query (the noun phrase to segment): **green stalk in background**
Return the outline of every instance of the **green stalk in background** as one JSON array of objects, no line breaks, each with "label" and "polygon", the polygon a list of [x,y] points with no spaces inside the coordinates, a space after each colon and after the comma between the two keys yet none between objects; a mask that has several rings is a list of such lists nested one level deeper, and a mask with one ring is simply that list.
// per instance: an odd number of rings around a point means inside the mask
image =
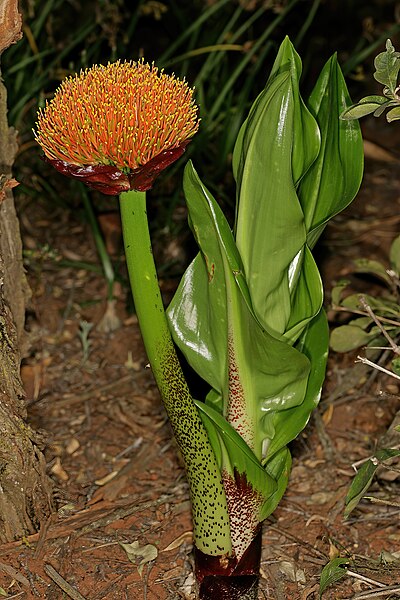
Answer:
[{"label": "green stalk in background", "polygon": [[119,328],[121,324],[115,310],[115,301],[113,295],[115,280],[115,275],[113,266],[105,244],[101,230],[95,213],[93,207],[91,199],[85,187],[81,186],[81,196],[86,217],[89,223],[92,232],[96,247],[102,266],[103,274],[107,284],[107,289],[106,310],[101,320],[97,326],[98,330],[108,333]]},{"label": "green stalk in background", "polygon": [[[265,88],[256,99],[238,135],[233,156],[233,171],[237,186],[235,226],[233,232],[215,199],[202,183],[191,161],[184,172],[184,190],[189,212],[189,223],[201,251],[185,272],[166,317],[153,258],[147,218],[145,193],[161,170],[180,157],[200,124],[188,85],[143,63],[118,63],[91,69],[63,82],[53,99],[39,115],[36,137],[47,158],[61,173],[81,179],[94,189],[119,196],[127,265],[137,314],[150,364],[186,466],[192,500],[197,581],[201,600],[256,600],[261,552],[261,524],[274,511],[287,486],[292,459],[286,445],[302,431],[319,400],[325,373],[328,345],[327,319],[322,307],[324,288],[311,251],[329,219],[350,203],[360,186],[363,165],[362,142],[358,123],[339,121],[339,114],[351,103],[335,56],[327,62],[307,103],[300,96],[301,61],[287,37],[281,46]],[[192,398],[177,357],[174,341],[199,376],[210,385],[206,398]]]}]

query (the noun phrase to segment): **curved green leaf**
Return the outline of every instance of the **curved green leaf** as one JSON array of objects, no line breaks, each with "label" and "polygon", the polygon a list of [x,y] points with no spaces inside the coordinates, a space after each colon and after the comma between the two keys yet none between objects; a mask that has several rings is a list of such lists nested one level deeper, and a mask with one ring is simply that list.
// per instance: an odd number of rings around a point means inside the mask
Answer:
[{"label": "curved green leaf", "polygon": [[400,119],[400,106],[396,106],[396,107],[388,111],[386,115],[387,120],[389,123]]},{"label": "curved green leaf", "polygon": [[290,474],[292,461],[290,452],[287,447],[284,447],[272,457],[264,467],[268,473],[272,474],[277,483],[276,491],[268,498],[266,500],[260,512],[260,521],[262,521],[274,512],[280,501],[287,487]]},{"label": "curved green leaf", "polygon": [[382,98],[384,102],[371,102],[361,101],[351,106],[343,111],[339,117],[343,120],[353,120],[361,118],[370,114],[374,114],[374,116],[378,116],[376,111],[380,110],[384,111],[389,102],[386,98]]},{"label": "curved green leaf", "polygon": [[288,323],[283,337],[292,344],[296,341],[303,331],[305,327],[315,316],[321,310],[323,299],[323,286],[319,271],[311,252],[306,245],[302,251],[304,258],[298,261],[300,264],[297,284],[291,286],[291,273],[292,269],[289,270],[289,287],[294,290],[291,299],[291,311]]},{"label": "curved green leaf", "polygon": [[380,464],[386,460],[400,455],[400,450],[390,449],[382,449],[376,452],[374,459],[370,459],[362,465],[352,481],[345,500],[345,508],[344,515],[346,519],[357,505],[366,493],[371,484],[376,471]]},{"label": "curved green leaf", "polygon": [[377,277],[381,279],[389,285],[393,282],[392,281],[387,272],[386,268],[383,264],[378,261],[364,258],[354,260],[355,268],[356,266],[355,272],[362,273],[368,273]]},{"label": "curved green leaf", "polygon": [[397,274],[400,275],[400,235],[394,239],[394,240],[391,245],[390,250],[390,261],[392,268],[396,270]]},{"label": "curved green leaf", "polygon": [[271,421],[276,411],[286,410],[302,402],[307,385],[309,366],[307,358],[285,342],[275,338],[262,328],[251,309],[247,286],[242,273],[240,259],[231,231],[221,210],[209,191],[203,186],[190,162],[185,169],[184,186],[190,217],[190,223],[201,251],[188,268],[168,309],[168,317],[174,340],[197,373],[213,387],[218,405],[218,395],[223,399],[223,414],[240,433],[259,459],[274,432]]},{"label": "curved green leaf", "polygon": [[168,310],[168,318],[176,344],[180,347],[189,363],[202,378],[221,394],[226,380],[227,359],[228,311],[227,288],[227,279],[233,283],[238,281],[237,285],[247,302],[250,302],[247,287],[243,278],[241,262],[230,228],[220,208],[212,196],[202,184],[191,162],[188,162],[184,172],[184,188],[189,211],[191,228],[201,251],[190,264],[183,277]]},{"label": "curved green leaf", "polygon": [[363,171],[363,147],[359,122],[340,120],[339,116],[350,103],[350,99],[344,79],[335,55],[325,65],[309,98],[308,105],[317,120],[321,133],[321,148],[317,159],[301,181],[298,192],[306,223],[308,245],[313,248],[327,221],[347,206],[352,200],[360,187]]},{"label": "curved green leaf", "polygon": [[255,490],[262,496],[264,500],[270,497],[277,489],[277,484],[275,478],[263,468],[255,455],[239,434],[226,420],[220,413],[203,402],[195,401],[197,407],[202,420],[206,429],[220,469],[226,471],[233,476],[235,468],[241,474],[246,473],[247,478]]},{"label": "curved green leaf", "polygon": [[241,130],[234,152],[233,166],[237,184],[237,210],[235,230],[235,238],[242,260],[255,314],[265,329],[278,337],[285,332],[291,313],[291,298],[295,289],[290,287],[289,272],[296,257],[303,259],[303,250],[306,239],[303,214],[296,192],[294,181],[300,180],[317,156],[319,149],[319,132],[315,121],[301,99],[298,88],[301,66],[300,59],[286,38],[279,52],[266,88],[258,97],[251,110],[248,118]]},{"label": "curved green leaf", "polygon": [[305,427],[313,410],[318,405],[325,376],[329,342],[329,329],[325,312],[323,308],[318,314],[306,327],[296,345],[296,349],[309,360],[311,367],[306,389],[301,404],[274,414],[273,419],[274,434],[268,449],[268,460],[295,438]]},{"label": "curved green leaf", "polygon": [[384,314],[393,316],[393,318],[397,318],[400,312],[400,305],[395,300],[393,296],[389,296],[385,297],[381,296],[376,297],[366,294],[351,294],[343,299],[341,303],[343,307],[360,310],[365,310],[364,306],[361,304],[360,297],[362,297],[370,308],[377,314]]},{"label": "curved green leaf", "polygon": [[397,84],[397,80],[400,69],[400,53],[396,51],[390,39],[388,39],[386,43],[386,51],[378,54],[375,58],[374,63],[375,69],[374,78],[388,88],[391,93],[394,95]]},{"label": "curved green leaf", "polygon": [[376,328],[368,332],[356,324],[357,320],[354,320],[352,324],[344,325],[337,327],[331,332],[330,347],[336,352],[342,353],[347,352],[368,344],[372,340],[378,337],[380,334],[379,330]]},{"label": "curved green leaf", "polygon": [[291,465],[291,459],[289,450],[285,447],[273,457],[264,468],[236,430],[213,408],[202,402],[195,401],[207,432],[217,460],[218,465],[222,473],[227,472],[233,477],[237,474],[241,476],[245,475],[247,483],[251,486],[250,495],[255,491],[259,499],[257,518],[260,523],[275,510],[287,486]]},{"label": "curved green leaf", "polygon": [[337,582],[347,575],[347,567],[349,564],[349,559],[339,557],[331,560],[323,569],[321,573],[320,581],[319,596],[321,599],[324,592],[328,587]]}]

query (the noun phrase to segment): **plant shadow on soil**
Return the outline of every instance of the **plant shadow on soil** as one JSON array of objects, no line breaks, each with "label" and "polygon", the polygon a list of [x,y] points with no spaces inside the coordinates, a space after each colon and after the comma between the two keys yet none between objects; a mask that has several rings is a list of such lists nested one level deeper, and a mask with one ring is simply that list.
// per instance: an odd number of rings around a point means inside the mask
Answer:
[{"label": "plant shadow on soil", "polygon": [[[44,430],[45,452],[49,473],[54,482],[55,511],[49,521],[42,524],[39,534],[0,547],[0,585],[10,597],[59,599],[67,597],[54,578],[54,571],[87,600],[128,598],[165,599],[194,598],[190,506],[184,471],[146,360],[136,318],[126,310],[126,288],[116,284],[116,310],[122,324],[113,334],[102,333],[97,326],[104,312],[105,282],[98,274],[63,266],[37,248],[51,247],[64,259],[96,262],[96,253],[89,230],[70,212],[56,208],[50,212],[45,203],[22,203],[19,208],[25,248],[31,253],[27,268],[32,296],[28,326],[30,341],[29,355],[24,358],[22,373],[32,427]],[[346,522],[343,518],[344,499],[353,475],[352,463],[369,457],[400,406],[398,385],[394,380],[354,363],[357,352],[344,355],[330,353],[326,383],[320,406],[302,435],[292,445],[293,469],[288,489],[275,514],[264,524],[262,570],[259,598],[303,600],[318,598],[319,575],[335,550],[357,558],[362,576],[387,586],[400,582],[400,569],[371,562],[384,550],[391,553],[399,550],[398,508],[363,501]],[[387,262],[389,245],[400,229],[399,160],[395,153],[393,162],[367,159],[363,187],[354,204],[328,226],[317,253],[325,285],[327,308],[333,282],[352,275],[352,258],[367,257]],[[374,585],[349,576],[327,590],[323,598],[355,598]],[[157,548],[157,559],[140,565],[143,555],[130,561],[120,542]],[[366,130],[372,140],[394,148],[394,133],[371,122]],[[370,490],[378,497],[396,496],[398,482],[377,481]],[[93,323],[84,349],[82,342],[82,321]],[[175,283],[164,279],[163,290],[168,297]],[[332,325],[338,316],[329,310]],[[119,236],[118,225],[113,228],[113,235]]]}]

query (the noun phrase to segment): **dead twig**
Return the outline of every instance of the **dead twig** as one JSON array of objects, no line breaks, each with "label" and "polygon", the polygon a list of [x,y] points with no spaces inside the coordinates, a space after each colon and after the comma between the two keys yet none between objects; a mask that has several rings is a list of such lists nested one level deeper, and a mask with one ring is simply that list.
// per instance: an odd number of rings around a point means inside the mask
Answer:
[{"label": "dead twig", "polygon": [[388,333],[384,327],[381,322],[381,317],[379,319],[367,302],[364,296],[361,295],[359,298],[360,303],[363,307],[370,318],[374,321],[378,328],[381,332],[390,345],[392,349],[395,354],[400,355],[400,349],[399,347]]},{"label": "dead twig", "polygon": [[399,376],[378,364],[373,362],[366,358],[359,355],[357,357],[357,361],[355,362],[360,362],[364,364],[382,372],[398,380],[400,380],[400,376]]},{"label": "dead twig", "polygon": [[[362,316],[370,316],[365,311],[342,306],[334,304],[331,309],[337,312],[346,312]],[[379,319],[382,324],[382,322],[384,323],[391,324],[395,326],[400,327],[400,322],[389,318],[387,317],[380,316]]]},{"label": "dead twig", "polygon": [[64,579],[51,565],[47,564],[44,567],[44,571],[68,596],[74,600],[87,600],[83,596]]},{"label": "dead twig", "polygon": [[65,395],[63,399],[57,400],[57,408],[59,408],[76,404],[92,399],[97,398],[100,394],[110,390],[114,390],[118,387],[126,383],[131,383],[133,388],[137,390],[137,384],[134,380],[134,376],[132,374],[128,374],[103,385],[94,385],[88,390],[80,394]]},{"label": "dead twig", "polygon": [[379,597],[380,598],[393,595],[393,594],[400,595],[400,585],[394,585],[392,586],[387,586],[384,588],[373,589],[363,592],[355,594],[350,600],[373,600]]},{"label": "dead twig", "polygon": [[384,499],[382,499],[372,496],[364,496],[364,499],[366,499],[373,503],[386,505],[395,507],[396,508],[400,508],[400,503],[395,502]]}]

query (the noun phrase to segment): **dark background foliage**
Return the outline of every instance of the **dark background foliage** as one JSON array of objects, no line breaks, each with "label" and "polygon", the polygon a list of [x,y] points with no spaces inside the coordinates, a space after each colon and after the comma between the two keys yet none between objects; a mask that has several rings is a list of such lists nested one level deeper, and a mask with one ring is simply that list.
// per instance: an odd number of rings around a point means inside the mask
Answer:
[{"label": "dark background foliage", "polygon": [[[337,52],[353,98],[376,91],[373,79],[373,58],[390,36],[395,45],[400,27],[400,6],[393,0],[376,0],[367,3],[363,0],[196,0],[145,1],[103,0],[80,2],[76,0],[23,0],[22,5],[24,38],[4,54],[2,68],[9,95],[9,121],[19,130],[20,148],[15,167],[15,176],[21,183],[16,193],[26,201],[57,203],[80,211],[80,195],[69,181],[40,161],[40,151],[32,137],[37,110],[50,97],[63,78],[95,63],[104,63],[118,59],[136,60],[140,57],[182,77],[195,86],[202,122],[200,131],[190,145],[183,159],[161,176],[149,197],[155,231],[175,235],[182,231],[184,204],[181,188],[182,166],[190,155],[204,181],[217,197],[229,217],[234,211],[234,189],[230,168],[231,154],[238,130],[251,104],[264,85],[277,50],[284,36],[288,34],[303,60],[303,95],[311,89],[322,66],[333,52]],[[117,204],[100,197],[96,200],[97,211],[116,209]]]}]

